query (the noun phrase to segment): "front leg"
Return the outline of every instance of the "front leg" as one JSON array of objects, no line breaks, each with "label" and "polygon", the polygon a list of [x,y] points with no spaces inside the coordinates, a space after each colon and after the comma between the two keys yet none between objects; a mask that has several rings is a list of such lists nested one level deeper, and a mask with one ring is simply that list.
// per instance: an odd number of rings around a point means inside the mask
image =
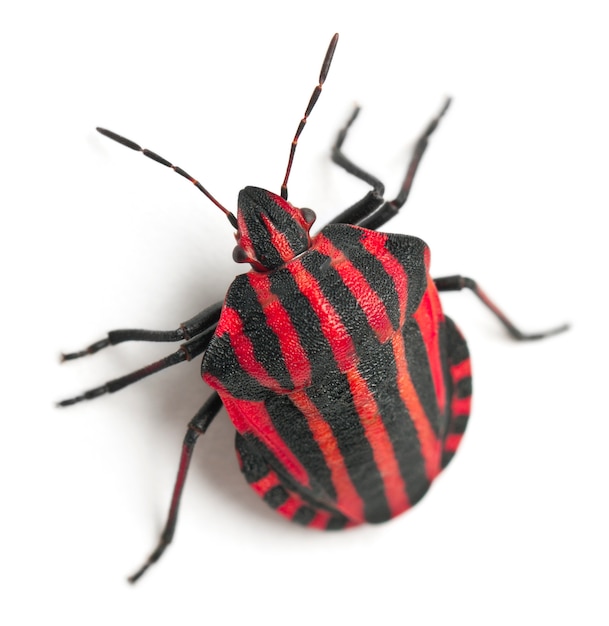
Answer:
[{"label": "front leg", "polygon": [[392,218],[406,202],[422,157],[427,147],[429,138],[435,130],[450,104],[451,99],[447,98],[441,110],[429,123],[417,142],[398,195],[393,200],[385,201],[383,197],[385,187],[381,181],[356,165],[343,154],[342,147],[350,127],[356,119],[360,109],[356,108],[344,128],[339,132],[332,151],[332,160],[348,172],[371,185],[373,189],[361,200],[344,211],[329,223],[340,223],[355,224],[372,230],[376,230]]},{"label": "front leg", "polygon": [[369,184],[373,188],[360,200],[334,218],[330,223],[357,224],[362,220],[376,211],[384,202],[383,196],[385,189],[384,184],[378,179],[355,164],[344,155],[342,147],[351,126],[360,112],[361,107],[357,106],[346,124],[339,132],[332,150],[332,161],[351,174]]}]

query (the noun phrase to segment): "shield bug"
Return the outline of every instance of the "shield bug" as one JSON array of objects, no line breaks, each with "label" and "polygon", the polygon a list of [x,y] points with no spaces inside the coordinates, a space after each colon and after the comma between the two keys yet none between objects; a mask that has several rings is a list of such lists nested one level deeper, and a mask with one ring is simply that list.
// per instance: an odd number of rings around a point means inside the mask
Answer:
[{"label": "shield bug", "polygon": [[157,362],[59,403],[63,407],[113,392],[166,368],[202,355],[202,378],[215,390],[187,427],[167,521],[156,548],[129,580],[134,583],[162,554],[174,536],[179,504],[195,443],[224,405],[236,429],[236,448],[241,470],[253,490],[280,514],[295,522],[318,529],[339,529],[367,522],[380,523],[402,513],[418,502],[455,454],[468,422],[471,398],[471,371],[467,344],[452,320],[443,314],[438,292],[470,289],[516,340],[533,340],[561,332],[566,326],[534,334],[523,334],[470,278],[457,275],[433,279],[429,272],[429,250],[424,242],[413,236],[378,232],[404,205],[429,140],[451,103],[448,98],[418,139],[399,192],[393,200],[385,200],[383,183],[349,159],[342,147],[359,110],[355,109],[333,145],[332,160],[347,172],[369,184],[372,190],[312,236],[313,211],[289,203],[287,186],[297,144],[326,79],[339,36],[333,36],[319,78],[293,140],[280,195],[253,186],[239,192],[237,217],[222,205],[195,178],[157,154],[113,132],[98,127],[99,133],[168,167],[191,182],[224,213],[236,231],[235,262],[251,264],[249,272],[236,276],[223,302],[212,305],[171,331],[128,329],[110,331],[105,338],[80,351],[62,355],[64,360],[73,360],[125,341],[182,342],[178,350]]}]

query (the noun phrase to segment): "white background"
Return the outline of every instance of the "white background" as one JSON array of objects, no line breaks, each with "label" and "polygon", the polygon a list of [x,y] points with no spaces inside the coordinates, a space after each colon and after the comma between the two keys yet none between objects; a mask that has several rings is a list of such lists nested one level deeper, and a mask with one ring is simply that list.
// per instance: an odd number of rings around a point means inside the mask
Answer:
[{"label": "white background", "polygon": [[[602,2],[301,2],[55,2],[4,4],[0,14],[1,114],[2,428],[1,443],[0,621],[4,624],[289,624],[607,624],[607,334],[606,311],[609,111],[607,21]],[[122,345],[81,361],[58,366],[58,351],[78,349],[116,327],[170,328],[223,296],[233,276],[245,269],[232,263],[233,233],[222,214],[189,184],[164,168],[94,133],[95,125],[107,126],[162,154],[199,178],[224,203],[234,209],[238,190],[249,184],[279,191],[293,134],[314,86],[327,45],[335,30],[342,35],[324,92],[301,139],[290,185],[291,201],[317,210],[320,225],[365,193],[366,187],[328,162],[329,143],[357,100],[364,108],[345,149],[387,183],[389,195],[398,188],[412,142],[448,93],[456,99],[426,154],[408,205],[387,228],[420,236],[431,245],[434,275],[460,273],[474,277],[523,328],[533,330],[571,321],[569,334],[526,346],[511,342],[471,294],[447,294],[442,300],[469,340],[475,371],[475,402],[467,436],[454,462],[416,509],[386,525],[322,534],[287,523],[258,500],[242,479],[233,453],[233,429],[224,411],[198,446],[187,485],[175,545],[134,589],[124,581],[152,548],[164,520],[186,423],[208,395],[195,364],[180,366],[110,397],[59,411],[52,403],[167,354],[172,346]]]}]

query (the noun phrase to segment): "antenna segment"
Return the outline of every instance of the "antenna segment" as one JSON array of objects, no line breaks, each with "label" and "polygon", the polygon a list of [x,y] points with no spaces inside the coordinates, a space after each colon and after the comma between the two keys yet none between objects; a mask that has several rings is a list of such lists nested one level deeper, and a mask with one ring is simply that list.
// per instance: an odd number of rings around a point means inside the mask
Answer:
[{"label": "antenna segment", "polygon": [[133,150],[138,151],[153,160],[163,165],[172,169],[177,173],[191,182],[226,215],[232,226],[236,229],[238,228],[237,220],[233,214],[221,204],[217,201],[215,197],[203,187],[200,183],[181,168],[174,165],[156,153],[142,147],[136,143],[122,136],[103,128],[97,127],[96,130],[103,135]]},{"label": "antenna segment", "polygon": [[290,174],[299,137],[305,127],[307,120],[321,93],[323,85],[326,79],[338,41],[339,36],[337,32],[333,37],[330,43],[323,62],[319,78],[319,83],[314,89],[303,118],[300,122],[292,142],[289,158],[284,180],[281,189],[281,197],[286,201],[288,197],[287,183]]}]

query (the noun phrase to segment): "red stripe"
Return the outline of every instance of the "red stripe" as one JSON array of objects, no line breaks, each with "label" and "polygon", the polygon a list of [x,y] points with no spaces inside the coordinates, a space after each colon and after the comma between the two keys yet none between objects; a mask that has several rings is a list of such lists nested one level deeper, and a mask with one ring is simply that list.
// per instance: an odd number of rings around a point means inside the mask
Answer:
[{"label": "red stripe", "polygon": [[269,471],[266,475],[257,481],[249,484],[250,486],[260,497],[264,497],[265,494],[272,488],[280,485],[279,479],[277,475],[274,471]]},{"label": "red stripe", "polygon": [[332,350],[340,370],[346,375],[355,407],[373,452],[373,456],[383,480],[386,497],[393,517],[408,508],[409,502],[390,438],[380,417],[377,404],[365,381],[357,370],[357,356],[355,347],[348,332],[335,309],[324,295],[317,281],[302,265],[299,260],[287,266],[301,292],[307,299],[315,311],[323,312],[319,319],[322,331]]},{"label": "red stripe", "polygon": [[457,434],[453,433],[448,435],[445,440],[444,445],[444,451],[448,452],[455,453],[461,442],[462,438],[462,434]]},{"label": "red stripe", "polygon": [[316,514],[307,526],[310,528],[313,528],[321,530],[325,530],[329,522],[332,518],[332,516],[329,512],[323,511],[316,511]]},{"label": "red stripe", "polygon": [[441,445],[434,432],[417,393],[408,371],[403,337],[401,333],[397,333],[394,338],[393,344],[397,373],[398,390],[403,403],[406,407],[418,435],[421,451],[424,461],[427,478],[431,481],[436,477],[440,470],[441,450]]},{"label": "red stripe", "polygon": [[387,239],[387,235],[370,231],[363,230],[361,241],[363,247],[379,261],[388,275],[393,280],[395,289],[398,299],[400,314],[399,324],[401,328],[405,322],[406,309],[407,303],[407,278],[402,265],[394,256],[389,253],[385,246]]},{"label": "red stripe", "polygon": [[241,218],[237,220],[239,225],[238,230],[236,237],[237,239],[237,244],[245,250],[248,255],[251,255],[253,250],[250,236],[248,231],[246,222],[239,212],[238,217]]},{"label": "red stripe", "polygon": [[337,272],[345,285],[355,298],[366,316],[369,325],[376,334],[380,342],[384,343],[389,340],[394,331],[384,303],[368,282],[362,272],[353,265],[341,250],[337,249],[323,234],[319,234],[315,239],[314,247],[320,252],[330,257],[332,266]]},{"label": "red stripe", "polygon": [[471,363],[469,357],[460,363],[450,366],[451,378],[456,385],[460,380],[471,376]]},{"label": "red stripe", "polygon": [[227,391],[217,379],[206,372],[203,377],[207,383],[218,391],[230,418],[238,432],[244,435],[251,433],[260,439],[293,478],[305,487],[310,487],[310,481],[308,473],[279,434],[274,426],[263,401],[256,402],[236,399]]},{"label": "red stripe", "polygon": [[[430,421],[423,408],[407,368],[407,355],[402,333],[396,333],[393,339],[393,346],[397,372],[397,383],[400,396],[410,415],[418,435],[425,465],[426,475],[430,481],[439,473],[441,453],[441,445],[432,429]],[[390,252],[385,245],[387,236],[378,233],[364,232],[362,242],[365,248],[379,260],[387,273],[393,280],[398,298],[400,309],[400,328],[404,325],[405,319],[408,289],[408,277],[402,264]],[[429,334],[434,331],[433,324],[425,323],[426,329],[421,328],[426,347],[429,351]],[[428,298],[425,305],[429,313],[433,314],[434,308],[432,300]],[[432,364],[432,376],[438,392],[437,373],[434,377]],[[439,377],[442,384],[439,389],[443,389],[443,378]],[[436,311],[441,311],[438,300]],[[427,254],[425,260],[427,265],[429,259]],[[439,362],[439,351],[435,360]],[[430,354],[430,365],[434,360]],[[444,399],[444,395],[438,397]]]},{"label": "red stripe", "polygon": [[438,330],[444,318],[437,290],[432,279],[428,275],[428,285],[419,307],[413,316],[420,329],[428,356],[429,365],[439,409],[441,414],[445,413],[446,403],[446,388],[442,363],[440,345],[440,335]]},{"label": "red stripe", "polygon": [[305,504],[304,501],[290,492],[288,492],[288,498],[285,502],[275,509],[275,510],[283,515],[289,519],[292,520],[298,509]]},{"label": "red stripe", "polygon": [[261,213],[260,216],[263,223],[268,233],[270,241],[282,260],[285,262],[290,260],[295,256],[292,248],[285,234],[278,230],[268,218],[267,216]]},{"label": "red stripe", "polygon": [[271,292],[268,274],[249,273],[248,278],[256,294],[266,319],[267,324],[275,334],[279,343],[283,359],[295,388],[299,389],[309,386],[311,382],[311,368],[307,354],[301,343],[297,332],[285,308],[277,296]]},{"label": "red stripe", "polygon": [[350,477],[336,439],[332,430],[322,415],[304,392],[290,394],[290,398],[306,418],[310,429],[323,455],[331,474],[331,479],[336,492],[336,508],[346,516],[359,523],[365,521],[364,512],[364,503],[355,488]]},{"label": "red stripe", "polygon": [[469,416],[471,409],[471,396],[465,398],[461,398],[453,397],[451,404],[451,413],[452,417],[465,416]]}]

